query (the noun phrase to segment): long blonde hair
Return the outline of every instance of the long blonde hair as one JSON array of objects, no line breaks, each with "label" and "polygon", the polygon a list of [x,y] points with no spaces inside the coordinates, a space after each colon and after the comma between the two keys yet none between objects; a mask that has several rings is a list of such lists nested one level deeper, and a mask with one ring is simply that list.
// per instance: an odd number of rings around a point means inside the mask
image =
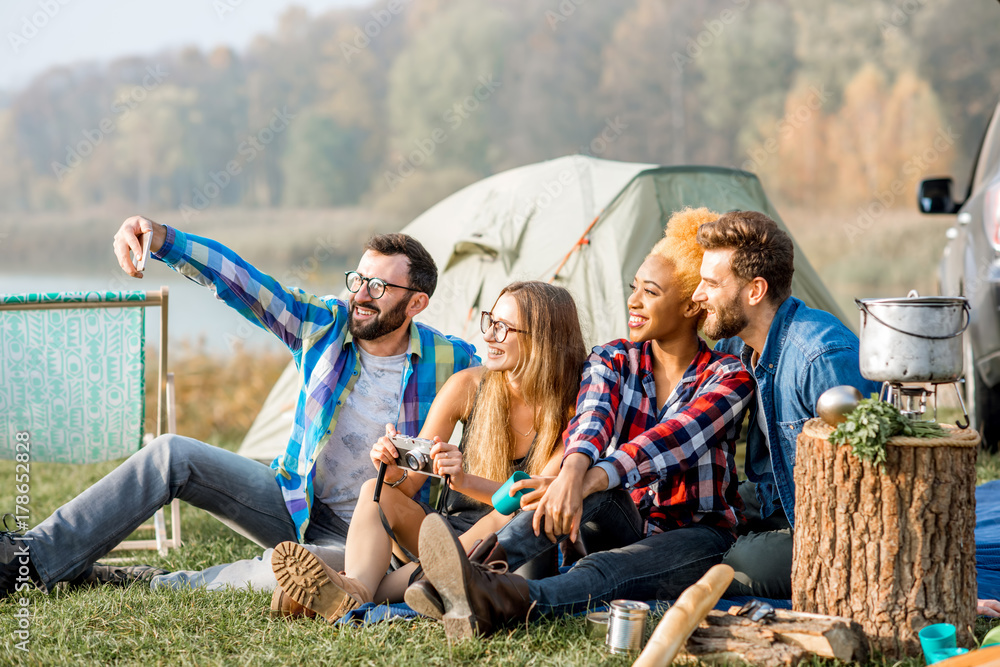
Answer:
[{"label": "long blonde hair", "polygon": [[469,473],[499,482],[506,480],[513,472],[512,460],[515,452],[515,438],[510,422],[510,387],[508,373],[517,373],[520,388],[525,404],[534,407],[534,428],[538,430],[523,469],[529,474],[538,475],[560,444],[563,430],[574,411],[582,367],[586,354],[575,303],[566,289],[538,281],[514,282],[502,290],[499,296],[510,295],[517,305],[520,321],[518,328],[527,329],[527,334],[516,333],[520,359],[514,371],[485,371],[481,382],[477,402],[467,422],[468,433],[464,455]]}]

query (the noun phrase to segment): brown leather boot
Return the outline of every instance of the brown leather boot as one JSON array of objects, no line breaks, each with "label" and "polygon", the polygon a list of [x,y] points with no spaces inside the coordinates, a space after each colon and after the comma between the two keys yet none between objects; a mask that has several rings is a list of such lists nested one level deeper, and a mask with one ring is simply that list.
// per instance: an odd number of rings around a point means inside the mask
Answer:
[{"label": "brown leather boot", "polygon": [[324,617],[328,622],[333,623],[350,611],[373,600],[373,595],[358,581],[335,571],[314,554],[296,542],[286,541],[275,547],[272,557],[272,567],[279,585],[291,599],[308,609]]},{"label": "brown leather boot", "polygon": [[[422,615],[427,616],[436,620],[441,620],[445,612],[444,602],[422,570],[406,590],[404,594],[404,600],[410,608]],[[485,538],[476,542],[468,555],[469,560],[474,566],[494,568],[500,565],[506,565],[506,553],[502,546],[498,543],[496,534],[492,534]]]},{"label": "brown leather boot", "polygon": [[279,585],[275,587],[270,606],[270,614],[272,618],[293,618],[300,617],[315,618],[316,613],[293,600]]},{"label": "brown leather boot", "polygon": [[454,532],[442,516],[433,514],[424,519],[419,538],[419,550],[422,564],[427,578],[443,600],[445,613],[442,618],[448,639],[461,639],[477,635],[488,636],[509,621],[526,618],[531,606],[527,581],[516,575],[506,573],[506,563],[495,569],[482,565],[474,565],[470,562]]}]

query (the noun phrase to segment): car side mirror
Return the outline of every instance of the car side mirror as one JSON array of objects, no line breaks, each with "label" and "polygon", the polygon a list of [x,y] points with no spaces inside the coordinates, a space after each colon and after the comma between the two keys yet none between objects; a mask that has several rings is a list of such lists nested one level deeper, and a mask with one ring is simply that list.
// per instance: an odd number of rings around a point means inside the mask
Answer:
[{"label": "car side mirror", "polygon": [[948,214],[955,213],[959,207],[955,203],[952,196],[952,178],[943,178],[926,179],[921,181],[918,190],[918,206],[921,212],[927,214]]}]

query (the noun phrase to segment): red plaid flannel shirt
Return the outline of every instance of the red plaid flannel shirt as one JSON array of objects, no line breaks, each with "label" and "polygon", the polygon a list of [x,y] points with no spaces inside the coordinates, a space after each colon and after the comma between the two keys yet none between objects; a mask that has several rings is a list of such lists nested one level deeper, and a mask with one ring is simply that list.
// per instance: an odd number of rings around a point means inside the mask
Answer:
[{"label": "red plaid flannel shirt", "polygon": [[647,518],[647,535],[698,523],[733,531],[740,521],[743,507],[737,491],[738,483],[734,453],[744,414],[753,397],[753,380],[738,358],[713,351],[702,341],[697,354],[658,415],[657,411],[651,342],[637,344],[622,339],[594,348],[585,365],[576,411],[564,435],[566,455],[581,452],[606,470],[613,486],[619,483],[628,490]]}]

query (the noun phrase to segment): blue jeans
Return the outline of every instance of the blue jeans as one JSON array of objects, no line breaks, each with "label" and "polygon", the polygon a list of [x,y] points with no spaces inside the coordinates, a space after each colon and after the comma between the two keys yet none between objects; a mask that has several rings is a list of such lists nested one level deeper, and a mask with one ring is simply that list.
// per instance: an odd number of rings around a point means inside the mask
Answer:
[{"label": "blue jeans", "polygon": [[[582,510],[581,529],[587,548],[593,550],[595,541],[591,536],[599,536],[602,548],[615,548],[631,544],[643,537],[643,522],[635,505],[628,493],[619,488],[593,494],[584,499]],[[521,512],[497,533],[498,542],[505,550],[510,571],[514,571],[538,556],[556,548],[543,532],[536,537],[532,525],[534,512]]]},{"label": "blue jeans", "polygon": [[579,561],[565,574],[545,579],[528,581],[530,597],[535,603],[535,612],[542,614],[576,613],[618,599],[640,600],[669,600],[677,598],[686,588],[697,581],[710,567],[721,562],[723,555],[734,542],[732,533],[714,527],[694,525],[653,535],[621,548],[590,554]]},{"label": "blue jeans", "polygon": [[740,526],[738,539],[725,556],[723,562],[733,567],[735,572],[734,579],[726,593],[726,597],[747,596],[786,599],[791,598],[791,578],[793,547],[793,536],[791,527],[779,502],[775,499],[773,512],[767,517],[760,516],[762,509],[753,482],[744,481],[739,484],[739,493],[744,502],[746,523]]},{"label": "blue jeans", "polygon": [[[28,533],[32,563],[46,588],[57,582],[75,578],[124,539],[158,510],[176,498],[205,510],[237,532],[267,549],[283,541],[297,541],[296,531],[270,467],[222,449],[181,436],[163,435],[123,462],[118,468],[55,512]],[[230,586],[272,591],[275,585],[267,551],[263,557],[214,567],[201,573],[183,572],[155,578],[151,586],[203,586],[211,588]],[[305,541],[343,551],[348,526],[320,503],[316,503]]]}]

